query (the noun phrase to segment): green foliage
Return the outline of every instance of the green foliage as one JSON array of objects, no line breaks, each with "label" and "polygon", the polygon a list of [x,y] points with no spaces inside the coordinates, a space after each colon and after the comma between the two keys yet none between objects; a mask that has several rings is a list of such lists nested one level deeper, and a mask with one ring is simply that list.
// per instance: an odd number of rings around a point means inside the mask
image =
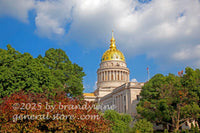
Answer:
[{"label": "green foliage", "polygon": [[152,122],[157,123],[167,124],[172,127],[174,131],[178,130],[181,125],[188,120],[196,120],[199,118],[200,114],[199,100],[200,96],[200,73],[199,69],[194,70],[190,68],[186,68],[185,73],[184,75],[178,76],[171,74],[164,76],[162,74],[158,74],[153,77],[149,82],[145,84],[141,92],[141,94],[142,98],[137,107],[137,110],[139,114],[143,117]]},{"label": "green foliage", "polygon": [[40,54],[37,58],[33,58],[29,53],[22,54],[10,46],[12,45],[7,45],[7,50],[0,49],[0,99],[7,95],[9,95],[17,91],[22,90],[26,92],[38,92],[40,93],[46,91],[51,92],[49,93],[54,94],[55,88],[61,90],[59,91],[65,90],[69,96],[76,96],[81,95],[83,91],[83,87],[82,80],[85,75],[82,68],[76,64],[72,64],[68,57],[64,51],[60,49],[54,49],[52,48],[46,51],[44,58]]},{"label": "green foliage", "polygon": [[180,133],[190,133],[188,129],[184,130]]},{"label": "green foliage", "polygon": [[134,124],[133,129],[133,133],[153,133],[153,124],[145,119],[141,119],[139,120],[135,123]]},{"label": "green foliage", "polygon": [[106,110],[103,117],[106,119],[111,121],[112,123],[112,132],[115,133],[119,133],[128,132],[130,127],[129,128],[130,124],[130,123],[132,119],[130,115],[126,114],[120,114],[117,112],[113,110]]},{"label": "green foliage", "polygon": [[166,129],[165,128],[164,133],[168,133],[168,129]]},{"label": "green foliage", "polygon": [[190,132],[193,133],[200,133],[199,129],[196,123],[194,126],[192,122]]}]

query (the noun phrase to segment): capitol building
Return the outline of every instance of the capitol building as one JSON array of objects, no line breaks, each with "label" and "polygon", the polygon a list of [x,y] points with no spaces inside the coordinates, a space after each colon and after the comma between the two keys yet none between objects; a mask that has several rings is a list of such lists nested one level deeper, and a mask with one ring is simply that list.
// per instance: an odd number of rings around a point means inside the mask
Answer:
[{"label": "capitol building", "polygon": [[[115,106],[115,110],[120,113],[125,113],[129,114],[134,117],[137,114],[136,107],[139,102],[140,98],[140,93],[144,84],[144,82],[138,83],[140,82],[131,82],[130,79],[130,72],[125,61],[125,58],[123,54],[120,50],[118,50],[116,46],[114,37],[112,32],[112,37],[110,41],[110,46],[108,50],[104,53],[101,59],[100,67],[97,71],[97,89],[92,93],[84,93],[84,99],[88,101],[93,101],[99,103],[100,105],[104,105]],[[190,129],[191,127],[191,122],[187,121],[186,124],[182,125],[182,129]],[[162,124],[158,125],[154,123],[154,130],[160,130],[164,129],[163,125]],[[192,121],[192,122],[195,126],[195,121]]]},{"label": "capitol building", "polygon": [[100,67],[97,71],[97,89],[92,93],[84,93],[84,99],[88,101],[94,101],[100,104],[105,105],[115,105],[116,109],[115,110],[120,113],[127,113],[133,116],[137,113],[136,110],[136,106],[138,102],[139,102],[141,89],[144,84],[144,83],[135,82],[131,82],[130,79],[130,72],[127,66],[124,55],[121,51],[117,49],[114,37],[112,32],[112,37],[110,41],[110,46],[108,50],[104,53],[101,59]]}]

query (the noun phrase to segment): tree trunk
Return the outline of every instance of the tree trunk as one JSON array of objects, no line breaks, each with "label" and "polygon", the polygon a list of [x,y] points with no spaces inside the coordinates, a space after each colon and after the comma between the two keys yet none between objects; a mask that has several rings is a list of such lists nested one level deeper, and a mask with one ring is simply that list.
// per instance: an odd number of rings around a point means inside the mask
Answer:
[{"label": "tree trunk", "polygon": [[179,129],[179,123],[177,123],[175,129],[175,131],[178,131]]},{"label": "tree trunk", "polygon": [[178,104],[177,107],[177,118],[175,122],[176,122],[175,125],[175,131],[178,131],[180,126],[180,104]]}]

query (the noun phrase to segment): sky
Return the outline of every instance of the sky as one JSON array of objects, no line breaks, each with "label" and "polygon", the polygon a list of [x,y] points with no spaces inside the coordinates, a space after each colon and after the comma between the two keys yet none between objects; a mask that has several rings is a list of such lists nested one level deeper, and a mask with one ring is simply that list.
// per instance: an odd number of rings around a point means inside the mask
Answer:
[{"label": "sky", "polygon": [[96,87],[97,76],[96,72],[99,67],[100,61],[103,54],[109,47],[113,29],[117,47],[125,56],[127,65],[130,70],[130,80],[135,79],[139,82],[143,82],[147,81],[147,66],[149,68],[151,78],[158,73],[166,75],[170,73],[176,74],[187,67],[191,67],[195,69],[200,67],[200,0],[0,0],[0,48],[5,49],[7,44],[11,44],[11,46],[21,53],[27,52],[36,58],[40,53],[43,57],[49,48],[60,48],[64,50],[72,62],[77,64],[83,68],[86,75],[83,82],[85,88],[84,92],[93,92]]}]

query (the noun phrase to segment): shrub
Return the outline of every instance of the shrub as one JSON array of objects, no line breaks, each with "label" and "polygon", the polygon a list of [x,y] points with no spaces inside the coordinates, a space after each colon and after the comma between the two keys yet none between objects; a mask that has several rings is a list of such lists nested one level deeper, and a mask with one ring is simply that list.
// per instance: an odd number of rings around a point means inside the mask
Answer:
[{"label": "shrub", "polygon": [[133,133],[153,133],[153,124],[149,122],[145,119],[141,119],[135,123],[133,127]]},{"label": "shrub", "polygon": [[132,119],[130,115],[126,114],[120,114],[117,112],[113,110],[106,110],[103,117],[106,119],[111,121],[112,123],[112,132],[117,133],[119,133],[128,132],[130,127],[129,128],[130,124],[130,123]]}]

